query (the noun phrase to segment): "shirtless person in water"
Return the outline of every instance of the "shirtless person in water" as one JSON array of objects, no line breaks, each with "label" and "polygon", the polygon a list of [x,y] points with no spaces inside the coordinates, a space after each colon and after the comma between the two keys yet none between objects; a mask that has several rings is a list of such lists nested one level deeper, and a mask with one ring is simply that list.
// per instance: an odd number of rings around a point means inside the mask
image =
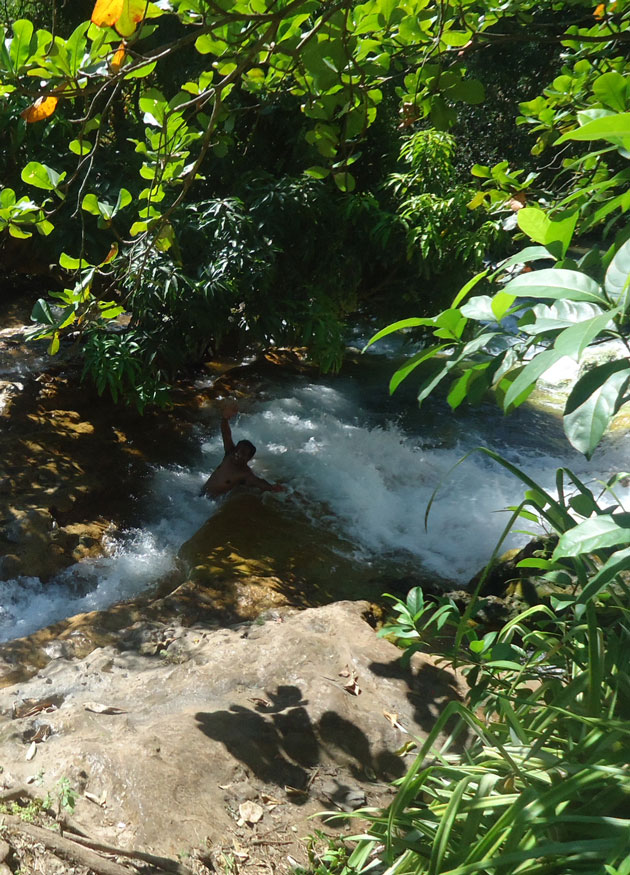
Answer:
[{"label": "shirtless person in water", "polygon": [[229,402],[223,409],[221,424],[221,432],[225,453],[223,460],[204,485],[200,493],[212,497],[217,497],[225,494],[237,485],[251,486],[263,491],[284,492],[284,487],[278,484],[274,485],[254,474],[248,465],[257,450],[249,440],[242,440],[235,444],[233,440],[229,420],[239,411],[235,402]]}]

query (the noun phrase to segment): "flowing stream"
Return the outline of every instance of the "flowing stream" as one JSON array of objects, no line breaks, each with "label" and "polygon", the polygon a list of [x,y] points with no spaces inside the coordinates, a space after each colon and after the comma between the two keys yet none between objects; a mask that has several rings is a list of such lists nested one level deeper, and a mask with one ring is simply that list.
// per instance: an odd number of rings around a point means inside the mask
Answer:
[{"label": "flowing stream", "polygon": [[[452,471],[454,464],[473,448],[483,445],[502,454],[553,493],[556,467],[568,466],[590,484],[628,466],[629,437],[620,435],[607,439],[589,464],[570,448],[563,435],[560,421],[549,412],[528,408],[505,418],[493,404],[452,413],[442,400],[429,400],[418,410],[412,375],[391,399],[386,389],[389,378],[404,352],[394,341],[363,357],[352,352],[342,374],[316,381],[301,375],[266,387],[257,400],[246,404],[233,423],[234,439],[247,438],[259,448],[253,467],[257,474],[288,486],[285,494],[266,494],[263,501],[297,503],[317,527],[343,537],[355,561],[399,571],[417,568],[462,585],[487,561],[508,520],[505,509],[523,498],[523,487],[510,473],[483,454],[475,453]],[[212,515],[215,505],[199,495],[201,484],[223,456],[217,424],[199,426],[200,463],[155,469],[150,493],[141,512],[142,524],[109,545],[109,556],[78,563],[44,586],[34,577],[0,582],[0,641],[22,636],[65,616],[103,608],[143,591],[175,567],[177,550]],[[425,529],[424,518],[428,502],[441,483]],[[527,534],[512,535],[506,547],[527,541]]]}]

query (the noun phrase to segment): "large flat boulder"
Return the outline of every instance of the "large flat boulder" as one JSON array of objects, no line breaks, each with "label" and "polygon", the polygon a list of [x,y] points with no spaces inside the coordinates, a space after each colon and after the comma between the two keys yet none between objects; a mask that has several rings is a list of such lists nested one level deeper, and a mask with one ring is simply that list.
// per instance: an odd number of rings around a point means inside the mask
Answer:
[{"label": "large flat boulder", "polygon": [[254,623],[219,629],[142,621],[127,629],[116,646],[101,647],[82,659],[53,658],[32,680],[0,690],[0,783],[9,788],[30,782],[31,792],[57,794],[64,778],[80,793],[74,817],[93,835],[119,846],[140,848],[171,856],[196,848],[263,855],[305,860],[305,837],[319,826],[306,818],[323,810],[349,810],[365,804],[382,806],[391,798],[390,781],[403,774],[410,761],[400,751],[411,739],[424,739],[448,700],[464,696],[463,682],[428,656],[416,655],[408,672],[399,667],[400,650],[377,636],[363,616],[370,610],[366,602],[341,602],[300,612],[280,607]]}]

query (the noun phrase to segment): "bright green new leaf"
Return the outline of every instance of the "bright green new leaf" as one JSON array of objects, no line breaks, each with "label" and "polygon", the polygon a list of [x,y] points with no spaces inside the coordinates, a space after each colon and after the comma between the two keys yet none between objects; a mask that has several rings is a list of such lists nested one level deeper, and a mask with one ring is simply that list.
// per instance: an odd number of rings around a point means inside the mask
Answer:
[{"label": "bright green new leaf", "polygon": [[630,112],[625,112],[606,116],[593,120],[582,126],[566,133],[556,140],[554,145],[559,145],[569,140],[588,141],[599,139],[606,139],[615,142],[622,138],[630,137]]},{"label": "bright green new leaf", "polygon": [[33,161],[28,163],[23,169],[21,173],[21,177],[24,182],[38,188],[50,191],[54,190],[66,175],[65,173],[59,174],[51,168],[38,162]]},{"label": "bright green new leaf", "polygon": [[58,332],[55,332],[48,347],[48,355],[56,355],[59,349],[60,345],[60,337]]},{"label": "bright green new leaf", "polygon": [[526,207],[517,212],[517,222],[522,231],[534,241],[548,247],[554,243],[560,243],[561,256],[565,255],[571,240],[578,216],[578,210],[561,217],[553,219],[546,215],[540,208]]},{"label": "bright green new leaf", "polygon": [[542,209],[535,207],[525,207],[517,212],[517,222],[521,230],[533,241],[543,245],[546,244],[551,221]]},{"label": "bright green new leaf", "polygon": [[616,71],[610,71],[598,77],[593,84],[593,92],[595,96],[601,103],[610,108],[619,112],[624,112],[628,107],[628,94],[629,90],[627,78]]},{"label": "bright green new leaf", "polygon": [[75,154],[82,156],[87,155],[92,149],[92,144],[85,140],[74,139],[69,142],[68,146],[69,150]]},{"label": "bright green new leaf", "polygon": [[153,61],[136,68],[132,70],[125,75],[125,79],[132,79],[143,78],[151,74],[155,68],[157,62]]},{"label": "bright green new leaf", "polygon": [[478,283],[482,279],[487,275],[488,269],[479,272],[468,281],[459,291],[452,303],[451,308],[457,307],[461,302]]}]

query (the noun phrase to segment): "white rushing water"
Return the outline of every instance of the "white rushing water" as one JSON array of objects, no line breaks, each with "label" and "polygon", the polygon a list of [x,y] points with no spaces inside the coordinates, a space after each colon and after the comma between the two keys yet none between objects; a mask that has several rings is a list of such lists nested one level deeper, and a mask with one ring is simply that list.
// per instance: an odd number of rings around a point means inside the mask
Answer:
[{"label": "white rushing water", "polygon": [[[488,560],[509,518],[504,509],[522,501],[524,488],[508,471],[481,454],[474,454],[452,472],[438,491],[425,532],[423,516],[432,494],[458,460],[471,449],[482,444],[501,453],[553,493],[556,467],[567,465],[589,484],[627,466],[630,438],[620,438],[599,449],[590,464],[571,450],[547,415],[521,412],[506,419],[490,405],[475,412],[450,413],[443,403],[434,402],[418,411],[409,380],[409,395],[388,399],[386,385],[393,366],[378,355],[363,359],[348,375],[314,383],[302,378],[269,390],[264,398],[246,406],[233,422],[234,438],[249,438],[259,449],[252,467],[258,475],[287,485],[287,493],[265,496],[266,501],[298,502],[311,516],[315,524],[328,526],[354,544],[357,557],[364,561],[389,557],[393,567],[413,562],[445,578],[464,584]],[[213,505],[199,495],[200,486],[223,456],[217,422],[199,431],[203,462],[196,467],[156,469],[142,527],[111,544],[110,556],[74,565],[51,584],[25,578],[0,583],[0,640],[21,636],[65,616],[101,608],[141,592],[174,568],[177,550],[211,514]],[[515,535],[509,544],[527,541],[527,534]]]}]

